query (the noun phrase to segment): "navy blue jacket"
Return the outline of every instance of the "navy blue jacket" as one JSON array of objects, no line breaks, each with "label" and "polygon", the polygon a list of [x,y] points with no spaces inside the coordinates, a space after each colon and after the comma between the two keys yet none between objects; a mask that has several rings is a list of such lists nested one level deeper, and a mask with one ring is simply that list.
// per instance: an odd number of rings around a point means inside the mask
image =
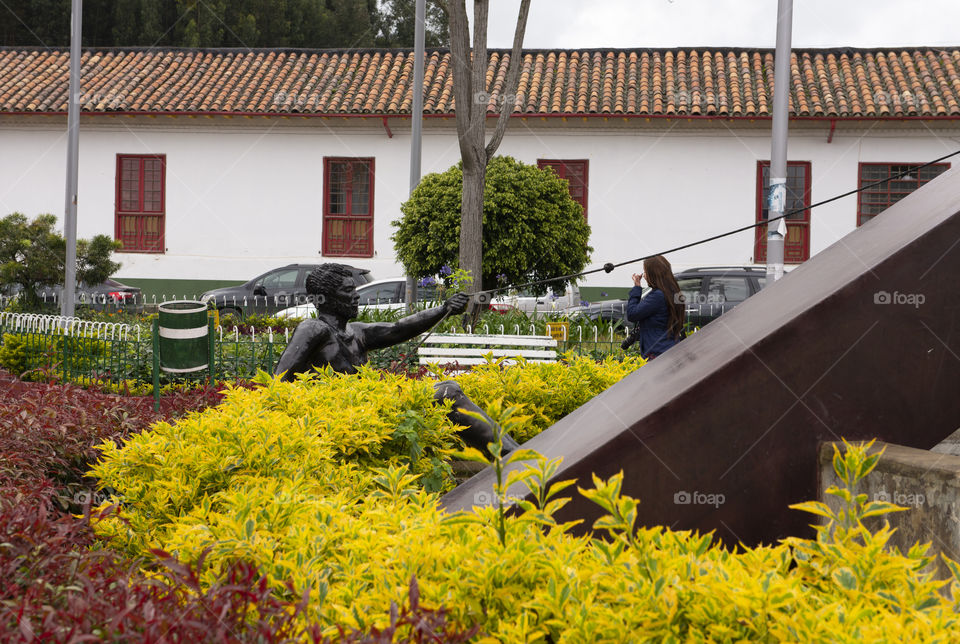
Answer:
[{"label": "navy blue jacket", "polygon": [[646,297],[642,297],[642,287],[635,286],[630,290],[627,308],[627,320],[635,323],[638,334],[638,340],[641,356],[646,357],[650,354],[659,355],[677,343],[676,339],[668,332],[669,322],[669,310],[664,293],[658,289],[652,289]]}]

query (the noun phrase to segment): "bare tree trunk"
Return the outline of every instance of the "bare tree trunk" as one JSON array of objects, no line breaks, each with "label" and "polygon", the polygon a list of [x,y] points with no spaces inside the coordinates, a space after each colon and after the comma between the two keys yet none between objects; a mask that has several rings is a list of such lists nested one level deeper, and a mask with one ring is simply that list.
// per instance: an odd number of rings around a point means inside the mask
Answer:
[{"label": "bare tree trunk", "polygon": [[486,147],[486,153],[487,161],[493,157],[503,137],[509,118],[513,111],[516,101],[520,71],[522,64],[522,46],[530,4],[530,0],[522,0],[519,9],[519,13],[509,61],[509,65],[503,91],[505,95],[499,96],[502,103],[499,116],[494,133]]},{"label": "bare tree trunk", "polygon": [[471,287],[472,291],[482,290],[482,246],[483,230],[482,226],[483,204],[486,165],[473,163],[469,164],[464,163],[461,207],[462,211],[460,237],[459,260],[460,267],[469,270],[474,279]]},{"label": "bare tree trunk", "polygon": [[514,107],[521,63],[521,49],[531,0],[521,0],[518,19],[506,81],[499,99],[500,105],[499,118],[489,144],[485,144],[487,109],[492,97],[487,92],[486,76],[488,61],[486,44],[489,0],[474,0],[474,40],[471,52],[469,42],[469,31],[464,0],[451,0],[447,6],[450,28],[451,51],[454,82],[455,112],[463,170],[459,267],[469,271],[473,278],[472,290],[482,290],[482,238],[483,197],[486,167],[499,145]]}]

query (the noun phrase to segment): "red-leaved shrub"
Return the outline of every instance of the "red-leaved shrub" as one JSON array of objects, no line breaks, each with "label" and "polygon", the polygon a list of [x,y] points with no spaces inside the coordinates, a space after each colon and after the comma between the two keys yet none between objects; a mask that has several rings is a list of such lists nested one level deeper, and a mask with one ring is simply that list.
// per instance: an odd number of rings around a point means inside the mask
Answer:
[{"label": "red-leaved shrub", "polygon": [[[185,391],[163,396],[159,413],[153,410],[153,398],[115,396],[68,385],[23,383],[0,371],[0,642],[215,642],[219,643],[321,641],[319,624],[303,625],[304,601],[290,601],[291,587],[283,598],[272,591],[254,564],[238,561],[216,583],[206,589],[199,584],[204,558],[191,567],[158,550],[150,562],[130,559],[100,543],[90,527],[93,483],[84,477],[97,454],[94,446],[106,440],[120,441],[160,420],[168,420],[218,403],[221,397],[216,390]],[[390,627],[362,632],[340,630],[340,640],[351,642],[465,642],[477,631],[451,631],[444,610],[420,606],[416,581],[411,581],[409,607],[392,610]],[[144,565],[157,573],[148,577],[143,571]]]},{"label": "red-leaved shrub", "polygon": [[446,609],[431,609],[419,604],[419,588],[415,575],[410,580],[408,595],[409,604],[398,610],[395,604],[391,606],[390,625],[382,630],[372,626],[368,631],[352,631],[348,633],[339,628],[341,638],[337,641],[355,644],[389,644],[399,642],[408,643],[441,642],[445,644],[453,644],[467,642],[479,632],[479,625],[465,630],[459,630],[446,622]]},{"label": "red-leaved shrub", "polygon": [[111,550],[98,548],[88,520],[59,514],[52,505],[50,485],[27,491],[17,487],[0,489],[0,637],[3,641],[36,642],[260,642],[319,641],[317,628],[301,632],[297,619],[303,605],[277,597],[253,565],[238,561],[218,584],[204,590],[198,581],[203,561],[189,567],[158,551],[159,577],[147,578],[140,570],[141,562],[128,560]]},{"label": "red-leaved shrub", "polygon": [[140,396],[120,396],[83,389],[77,386],[22,382],[0,370],[0,485],[17,482],[29,487],[37,480],[48,479],[54,483],[57,504],[61,509],[79,512],[84,500],[89,496],[94,485],[84,479],[86,472],[97,457],[95,446],[106,440],[120,441],[160,420],[167,420],[217,404],[223,396],[215,389],[204,389],[181,391],[161,397],[160,410],[155,412],[153,398]]}]

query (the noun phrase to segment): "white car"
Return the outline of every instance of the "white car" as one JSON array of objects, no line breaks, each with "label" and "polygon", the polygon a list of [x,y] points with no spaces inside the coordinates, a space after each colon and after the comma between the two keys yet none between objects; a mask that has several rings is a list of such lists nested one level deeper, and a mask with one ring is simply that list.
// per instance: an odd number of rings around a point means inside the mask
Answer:
[{"label": "white car", "polygon": [[[530,291],[520,291],[516,293],[495,296],[491,304],[491,308],[504,312],[514,308],[531,315],[559,313],[580,305],[580,296],[578,286],[568,286],[565,293],[558,296],[549,289],[545,295],[535,296]],[[405,306],[406,280],[402,277],[397,277],[372,281],[356,289],[360,299],[359,306],[361,310],[403,310]],[[316,310],[313,304],[307,303],[284,309],[275,314],[277,318],[311,318]],[[417,291],[418,306],[425,307],[439,305],[436,286],[418,286]]]},{"label": "white car", "polygon": [[515,308],[529,315],[560,313],[581,305],[579,287],[570,283],[563,294],[558,294],[549,288],[546,293],[538,296],[533,294],[531,290],[523,290],[496,296],[493,300],[494,304]]},{"label": "white car", "polygon": [[[375,280],[357,288],[356,292],[360,299],[359,304],[361,310],[403,310],[405,306],[406,280],[402,277]],[[311,302],[287,308],[276,313],[277,318],[311,318],[317,309]],[[418,286],[417,291],[418,306],[429,306],[438,304],[436,286]]]}]

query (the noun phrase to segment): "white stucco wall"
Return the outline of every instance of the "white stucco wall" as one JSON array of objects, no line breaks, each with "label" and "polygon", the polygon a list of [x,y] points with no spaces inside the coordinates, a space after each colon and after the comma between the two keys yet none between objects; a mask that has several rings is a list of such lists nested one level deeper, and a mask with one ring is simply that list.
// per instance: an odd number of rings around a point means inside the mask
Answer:
[{"label": "white stucco wall", "polygon": [[[94,116],[81,120],[78,234],[83,237],[114,231],[116,153],[161,153],[166,155],[166,254],[121,253],[119,278],[243,279],[288,262],[321,260],[323,161],[324,156],[375,157],[374,259],[350,258],[342,261],[371,269],[377,279],[402,273],[393,256],[391,224],[408,192],[409,132],[406,120],[390,119],[391,139],[379,119],[276,119]],[[769,158],[769,122],[601,120],[514,119],[499,151],[534,164],[538,158],[589,159],[589,221],[592,227],[593,267],[653,253],[751,223],[756,215],[756,160]],[[813,203],[857,187],[858,162],[920,163],[953,151],[960,126],[900,126],[899,131],[869,123],[841,123],[828,144],[828,122],[802,123],[790,132],[789,159],[811,162]],[[61,117],[2,117],[0,121],[0,214],[51,212],[62,216],[64,205],[65,119]],[[668,256],[675,268],[751,263],[753,254],[753,232],[746,232]],[[813,210],[811,233],[811,255],[834,243],[857,226],[855,195]],[[427,119],[424,130],[423,173],[441,171],[460,160],[453,119]],[[628,286],[636,265],[589,277],[584,284],[592,286]]]}]

